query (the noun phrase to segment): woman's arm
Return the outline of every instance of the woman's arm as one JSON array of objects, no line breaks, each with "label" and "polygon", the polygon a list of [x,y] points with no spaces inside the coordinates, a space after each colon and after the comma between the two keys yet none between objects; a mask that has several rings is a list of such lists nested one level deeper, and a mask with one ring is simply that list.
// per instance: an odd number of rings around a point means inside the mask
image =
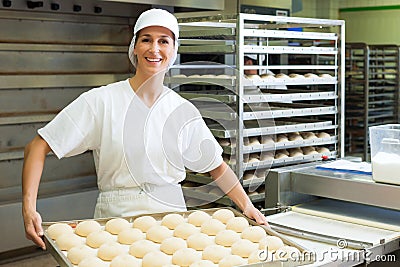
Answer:
[{"label": "woman's arm", "polygon": [[22,212],[24,220],[25,231],[26,237],[45,250],[45,245],[41,237],[43,234],[43,230],[41,224],[42,223],[40,215],[36,210],[36,206],[38,190],[46,156],[51,150],[46,141],[37,135],[25,148],[24,155],[24,161],[22,173],[22,193],[23,197],[22,208]]},{"label": "woman's arm", "polygon": [[250,218],[255,220],[257,223],[262,224],[268,225],[267,221],[265,217],[259,210],[255,208],[239,181],[236,175],[230,167],[224,162],[220,166],[209,172],[223,192],[225,192],[232,200],[243,212],[243,214]]}]

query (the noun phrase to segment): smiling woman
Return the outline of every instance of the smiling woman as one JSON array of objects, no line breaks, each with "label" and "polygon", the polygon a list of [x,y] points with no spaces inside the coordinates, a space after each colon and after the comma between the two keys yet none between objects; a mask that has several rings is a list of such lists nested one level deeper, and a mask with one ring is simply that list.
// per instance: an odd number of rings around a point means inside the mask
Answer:
[{"label": "smiling woman", "polygon": [[95,218],[130,216],[161,212],[185,211],[186,207],[180,183],[185,179],[185,168],[202,173],[209,172],[221,188],[248,217],[256,219],[258,223],[266,223],[265,217],[254,207],[233,171],[223,162],[222,150],[205,123],[196,107],[173,91],[163,85],[164,75],[176,59],[178,46],[179,30],[176,18],[169,12],[159,9],[150,9],[139,16],[134,28],[134,33],[129,50],[129,57],[135,69],[134,75],[129,79],[89,90],[81,95],[58,114],[49,124],[38,130],[38,135],[26,146],[23,173],[23,213],[26,236],[44,249],[45,245],[40,237],[43,233],[40,214],[36,210],[37,193],[46,156],[51,150],[59,158],[77,155],[92,149],[97,172],[99,193],[94,214]]}]

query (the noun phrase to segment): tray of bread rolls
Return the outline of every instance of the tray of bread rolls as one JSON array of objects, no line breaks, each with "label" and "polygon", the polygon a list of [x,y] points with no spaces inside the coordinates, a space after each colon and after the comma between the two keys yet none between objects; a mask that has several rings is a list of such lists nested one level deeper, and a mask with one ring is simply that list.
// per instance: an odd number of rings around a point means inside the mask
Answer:
[{"label": "tray of bread rolls", "polygon": [[141,266],[145,267],[172,266],[183,266],[187,267],[206,266],[294,266],[309,264],[314,261],[306,249],[291,241],[268,227],[259,225],[246,217],[238,211],[229,207],[169,213],[158,213],[127,217],[64,221],[43,223],[45,241],[47,248],[62,267],[96,267]]}]

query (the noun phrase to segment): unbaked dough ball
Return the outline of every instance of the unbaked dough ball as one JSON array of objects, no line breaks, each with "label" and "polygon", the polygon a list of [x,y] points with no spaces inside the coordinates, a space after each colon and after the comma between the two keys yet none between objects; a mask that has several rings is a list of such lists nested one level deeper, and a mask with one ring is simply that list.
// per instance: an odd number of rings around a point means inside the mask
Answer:
[{"label": "unbaked dough ball", "polygon": [[119,255],[112,260],[110,264],[110,267],[141,267],[141,261],[132,256],[128,254],[121,254],[123,255]]},{"label": "unbaked dough ball", "polygon": [[247,258],[253,251],[258,250],[259,245],[256,243],[251,242],[250,240],[244,239],[240,239],[233,244],[231,248],[232,254]]},{"label": "unbaked dough ball", "polygon": [[225,229],[226,228],[225,224],[220,221],[220,220],[215,219],[211,219],[208,221],[204,222],[201,226],[201,232],[211,236],[214,236],[219,232]]},{"label": "unbaked dough ball", "polygon": [[260,158],[261,161],[266,161],[273,160],[274,158],[274,152],[270,151],[266,151],[268,152],[262,152]]},{"label": "unbaked dough ball", "polygon": [[250,137],[249,140],[249,145],[252,146],[260,145],[260,143],[258,139],[258,137]]},{"label": "unbaked dough ball", "polygon": [[325,147],[318,147],[316,148],[318,153],[322,153],[325,154],[330,153],[330,152],[329,148]]},{"label": "unbaked dough ball", "polygon": [[266,233],[264,229],[262,227],[258,226],[251,226],[245,229],[244,229],[241,235],[241,238],[249,240],[253,242],[259,242],[262,238],[266,237]]},{"label": "unbaked dough ball", "polygon": [[222,246],[229,247],[233,245],[236,241],[240,240],[240,235],[236,232],[232,230],[221,230],[215,237],[215,243]]},{"label": "unbaked dough ball", "polygon": [[275,143],[274,139],[270,136],[262,136],[261,139],[261,143],[266,145],[267,144],[271,144],[271,145],[275,144]]},{"label": "unbaked dough ball", "polygon": [[329,74],[325,73],[327,74],[320,74],[319,77],[322,78],[332,78],[332,76],[333,75]]},{"label": "unbaked dough ball", "polygon": [[128,228],[124,230],[122,230],[118,235],[117,241],[122,244],[130,245],[134,242],[138,240],[145,239],[145,235],[140,229],[136,228]]},{"label": "unbaked dough ball", "polygon": [[276,74],[275,77],[277,78],[284,79],[289,78],[289,76],[283,73],[278,73],[280,74]]},{"label": "unbaked dough ball", "polygon": [[182,223],[176,227],[173,233],[173,236],[182,238],[186,240],[189,236],[199,232],[201,230],[192,224],[188,223]]},{"label": "unbaked dough ball", "polygon": [[201,233],[197,233],[188,237],[186,241],[189,248],[192,248],[199,251],[199,250],[203,250],[208,246],[214,244],[214,243],[211,237],[210,238],[207,234]]},{"label": "unbaked dough ball", "polygon": [[259,77],[261,77],[261,79],[275,79],[275,76],[272,74],[263,74]]},{"label": "unbaked dough ball", "polygon": [[162,267],[168,264],[171,264],[171,258],[164,253],[160,251],[153,251],[148,253],[143,257],[142,262],[142,267]]},{"label": "unbaked dough ball", "polygon": [[306,78],[318,78],[318,75],[311,73],[307,73],[303,76]]},{"label": "unbaked dough ball", "polygon": [[292,133],[288,134],[288,137],[289,141],[299,141],[303,140],[303,137],[299,134],[301,133],[295,132],[297,133]]},{"label": "unbaked dough ball", "polygon": [[198,74],[194,74],[187,77],[192,78],[198,78],[202,76]]},{"label": "unbaked dough ball", "polygon": [[165,226],[160,225],[156,225],[147,230],[146,237],[149,240],[158,243],[160,243],[165,239],[172,236],[172,231],[170,230]]},{"label": "unbaked dough ball", "polygon": [[235,217],[234,213],[231,210],[227,209],[218,209],[212,214],[212,218],[216,219],[222,222],[223,223],[227,223],[228,220]]},{"label": "unbaked dough ball", "polygon": [[228,230],[232,230],[238,233],[240,233],[249,226],[249,223],[246,218],[242,217],[235,217],[230,219],[229,219],[227,223],[226,224],[226,229]]},{"label": "unbaked dough ball", "polygon": [[68,233],[58,236],[58,238],[56,240],[56,244],[60,250],[67,251],[73,247],[83,245],[84,243],[84,239],[81,237],[72,233]]},{"label": "unbaked dough ball", "polygon": [[207,221],[211,219],[211,216],[205,212],[203,211],[196,211],[191,213],[190,213],[188,217],[188,223],[192,224],[196,226],[200,226],[206,221]]},{"label": "unbaked dough ball", "polygon": [[145,254],[152,251],[156,251],[159,249],[157,245],[153,242],[145,239],[141,240],[139,240],[134,242],[129,248],[129,254],[137,258],[143,258]]},{"label": "unbaked dough ball", "polygon": [[187,244],[185,240],[181,238],[177,237],[170,237],[163,240],[160,246],[160,250],[165,253],[169,255],[171,255],[176,251],[182,248],[187,248]]},{"label": "unbaked dough ball", "polygon": [[131,227],[130,223],[126,220],[122,218],[113,218],[106,222],[105,227],[105,229],[106,231],[111,233],[112,234],[116,234],[116,235],[123,230]]},{"label": "unbaked dough ball", "polygon": [[100,231],[101,229],[101,225],[96,221],[92,220],[88,220],[86,221],[82,221],[77,224],[75,231],[76,234],[80,236],[87,237],[90,233]]},{"label": "unbaked dough ball", "polygon": [[316,139],[318,137],[312,132],[304,132],[300,134],[302,135],[302,137],[306,140]]},{"label": "unbaked dough ball", "polygon": [[102,245],[98,248],[97,256],[101,259],[105,261],[110,261],[116,257],[117,256],[123,254],[125,250],[124,249],[123,245],[120,244],[116,242],[109,242]]},{"label": "unbaked dough ball", "polygon": [[51,239],[56,240],[60,235],[65,234],[72,234],[73,232],[73,230],[71,226],[65,223],[57,223],[50,225],[47,229],[47,233]]},{"label": "unbaked dough ball", "polygon": [[89,234],[86,239],[86,244],[91,247],[93,248],[97,248],[101,246],[103,244],[114,240],[114,239],[113,235],[108,232],[104,231],[97,231],[99,232],[94,232]]},{"label": "unbaked dough ball", "polygon": [[107,265],[106,263],[97,257],[89,257],[84,259],[79,263],[78,267],[106,267]]},{"label": "unbaked dough ball", "polygon": [[84,259],[90,257],[96,256],[96,251],[93,249],[92,249],[85,245],[81,245],[81,246],[72,247],[68,252],[67,254],[67,258],[71,261],[72,264],[77,265]]},{"label": "unbaked dough ball", "polygon": [[300,252],[297,248],[290,246],[286,246],[286,245],[281,248],[275,251],[275,256],[279,259],[288,259],[295,260],[299,258],[300,256]]},{"label": "unbaked dough ball", "polygon": [[180,224],[185,222],[185,220],[183,216],[179,214],[172,213],[164,216],[161,222],[161,226],[165,226],[170,229],[174,229]]},{"label": "unbaked dough ball", "polygon": [[245,265],[247,264],[247,260],[246,260],[241,257],[237,255],[230,255],[226,256],[220,261],[218,266],[221,267],[232,267]]},{"label": "unbaked dough ball", "polygon": [[273,261],[276,259],[273,253],[265,250],[256,250],[251,253],[248,258],[248,264],[250,264],[262,262],[268,262]]},{"label": "unbaked dough ball", "polygon": [[260,161],[259,156],[258,154],[250,154],[250,156],[248,160],[248,163],[253,163],[258,162]]},{"label": "unbaked dough ball", "polygon": [[284,134],[279,134],[277,137],[277,142],[288,142],[288,137]]},{"label": "unbaked dough ball", "polygon": [[216,267],[216,266],[212,261],[206,260],[199,260],[201,261],[197,261],[191,264],[189,267]]},{"label": "unbaked dough ball", "polygon": [[317,137],[320,138],[330,138],[330,134],[325,132],[319,132],[321,133],[317,133]]},{"label": "unbaked dough ball", "polygon": [[289,156],[283,153],[278,153],[275,155],[275,159],[281,159],[286,158]]},{"label": "unbaked dough ball", "polygon": [[133,222],[133,227],[136,228],[140,229],[142,232],[146,233],[148,229],[152,227],[153,226],[157,225],[157,223],[156,219],[151,216],[143,216],[136,218]]},{"label": "unbaked dough ball", "polygon": [[315,148],[311,146],[309,147],[304,147],[302,148],[304,155],[309,155],[316,154],[319,152],[316,152]]},{"label": "unbaked dough ball", "polygon": [[260,240],[259,243],[259,249],[263,250],[274,251],[275,251],[283,247],[284,245],[282,239],[276,236],[272,236],[268,235]]},{"label": "unbaked dough ball", "polygon": [[217,264],[218,264],[220,260],[226,256],[231,254],[230,251],[230,249],[223,247],[225,246],[217,245],[210,245],[203,250],[202,255],[202,259],[209,260]]},{"label": "unbaked dough ball", "polygon": [[197,261],[201,260],[201,253],[191,248],[183,248],[178,250],[173,254],[172,259],[172,263],[178,265],[182,267],[186,267]]}]

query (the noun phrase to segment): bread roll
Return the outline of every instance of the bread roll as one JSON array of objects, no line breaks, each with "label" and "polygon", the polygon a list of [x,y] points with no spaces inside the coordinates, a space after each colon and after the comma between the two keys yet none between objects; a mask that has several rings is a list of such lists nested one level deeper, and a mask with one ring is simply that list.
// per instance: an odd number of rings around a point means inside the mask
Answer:
[{"label": "bread roll", "polygon": [[122,255],[125,251],[124,252],[124,247],[120,244],[116,242],[109,242],[100,246],[97,253],[97,256],[101,259],[105,261],[110,261],[119,255]]},{"label": "bread roll", "polygon": [[172,231],[168,229],[168,227],[161,225],[156,225],[154,226],[153,226],[147,230],[146,237],[147,239],[156,243],[160,243],[165,239],[172,236]]},{"label": "bread roll", "polygon": [[185,222],[185,220],[183,216],[179,214],[171,213],[164,216],[161,222],[161,225],[173,230],[174,229],[180,224]]},{"label": "bread roll", "polygon": [[253,242],[259,242],[262,238],[266,237],[266,233],[264,229],[262,227],[258,226],[251,226],[245,229],[244,229],[241,235],[241,238],[249,240]]},{"label": "bread roll", "polygon": [[211,237],[210,238],[207,234],[201,233],[197,233],[188,237],[186,241],[188,247],[191,248],[196,249],[194,250],[200,251],[204,250],[207,246],[214,244],[214,243]]},{"label": "bread roll", "polygon": [[215,243],[226,247],[231,247],[236,241],[240,240],[240,235],[236,232],[232,230],[221,230],[215,237]]},{"label": "bread roll", "polygon": [[222,222],[223,223],[227,223],[230,219],[235,217],[234,213],[231,210],[227,209],[218,209],[212,214],[212,218],[216,219]]},{"label": "bread roll", "polygon": [[256,243],[254,243],[247,239],[240,239],[233,244],[231,248],[232,254],[247,258],[248,257],[249,257],[252,252],[258,250],[258,244]]},{"label": "bread roll", "polygon": [[47,229],[47,233],[51,239],[56,240],[60,235],[65,234],[72,234],[73,232],[73,230],[71,226],[65,223],[57,223],[50,225]]},{"label": "bread roll", "polygon": [[126,220],[122,218],[113,218],[106,222],[105,227],[105,229],[106,231],[111,233],[112,234],[116,234],[116,235],[123,230],[131,227],[130,223]]},{"label": "bread roll", "polygon": [[97,248],[101,246],[103,244],[112,241],[114,241],[114,236],[110,233],[106,231],[97,231],[99,232],[94,232],[89,234],[86,239],[86,244],[91,247],[93,248]]},{"label": "bread roll", "polygon": [[187,244],[185,240],[181,238],[175,237],[170,237],[163,240],[160,246],[160,250],[165,253],[169,255],[171,255],[176,251],[182,248],[186,248],[187,246]]},{"label": "bread roll", "polygon": [[160,251],[151,251],[144,256],[142,260],[142,267],[163,267],[168,264],[171,264],[172,262],[171,258],[167,256],[167,255]]},{"label": "bread roll", "polygon": [[270,251],[272,252],[277,250],[283,247],[284,245],[282,239],[276,236],[272,236],[268,235],[260,240],[259,243],[259,249],[264,250]]},{"label": "bread roll", "polygon": [[100,231],[101,229],[101,225],[96,221],[92,220],[88,220],[86,221],[82,221],[77,224],[75,231],[76,234],[80,236],[87,237],[90,233]]},{"label": "bread roll", "polygon": [[142,232],[146,233],[148,229],[152,227],[153,226],[157,225],[157,221],[151,216],[149,216],[145,215],[147,216],[143,216],[136,218],[133,222],[133,227],[136,228],[140,229]]},{"label": "bread roll", "polygon": [[230,254],[230,250],[229,249],[224,247],[225,246],[217,245],[211,245],[207,247],[206,247],[203,252],[202,255],[202,259],[209,260],[217,264],[220,263],[218,262],[224,258],[224,257],[229,255]]},{"label": "bread roll", "polygon": [[211,219],[211,216],[205,212],[200,210],[198,211],[193,212],[188,215],[188,223],[192,224],[196,226],[201,226],[202,223]]},{"label": "bread roll", "polygon": [[117,239],[119,243],[123,244],[130,245],[136,241],[139,240],[144,239],[147,237],[145,235],[140,229],[136,228],[127,228],[119,233]]}]

